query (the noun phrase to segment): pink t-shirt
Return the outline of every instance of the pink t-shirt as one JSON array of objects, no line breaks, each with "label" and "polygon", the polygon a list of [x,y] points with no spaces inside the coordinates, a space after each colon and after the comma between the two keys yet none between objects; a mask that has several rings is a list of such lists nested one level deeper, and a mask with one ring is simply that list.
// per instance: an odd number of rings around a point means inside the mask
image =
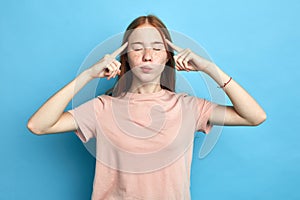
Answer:
[{"label": "pink t-shirt", "polygon": [[149,94],[128,93],[122,97],[114,97],[103,95],[97,97],[85,103],[70,111],[79,127],[76,133],[85,144],[92,139],[96,139],[96,164],[92,198],[94,200],[190,200],[190,173],[192,157],[194,135],[195,131],[209,132],[212,126],[208,123],[208,119],[212,110],[216,105],[208,101],[182,93],[175,93],[164,89],[157,92]]}]

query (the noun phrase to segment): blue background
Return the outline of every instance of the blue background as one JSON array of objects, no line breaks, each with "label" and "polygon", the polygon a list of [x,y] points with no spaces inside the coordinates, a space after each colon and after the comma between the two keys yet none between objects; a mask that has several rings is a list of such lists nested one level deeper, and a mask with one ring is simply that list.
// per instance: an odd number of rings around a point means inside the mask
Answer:
[{"label": "blue background", "polygon": [[[160,17],[170,29],[181,32],[195,40],[204,47],[216,63],[249,91],[265,109],[268,115],[267,121],[259,127],[225,127],[215,148],[205,159],[199,160],[195,151],[192,170],[192,199],[218,200],[222,199],[273,199],[300,199],[300,135],[298,129],[300,115],[298,110],[300,105],[299,88],[300,64],[299,60],[300,38],[299,17],[300,3],[296,0],[263,0],[241,1],[235,0],[219,1],[215,0],[205,1],[192,0],[178,1],[131,0],[127,1],[94,1],[54,0],[50,1],[30,0],[1,0],[0,5],[0,76],[1,129],[0,152],[0,199],[61,200],[78,200],[89,199],[92,190],[94,163],[94,158],[90,155],[77,137],[73,133],[39,136],[30,133],[26,127],[27,120],[44,101],[76,76],[77,71],[85,57],[98,44],[113,35],[122,32],[133,19],[141,15],[154,14]],[[195,149],[199,149],[202,134],[195,141]]]}]

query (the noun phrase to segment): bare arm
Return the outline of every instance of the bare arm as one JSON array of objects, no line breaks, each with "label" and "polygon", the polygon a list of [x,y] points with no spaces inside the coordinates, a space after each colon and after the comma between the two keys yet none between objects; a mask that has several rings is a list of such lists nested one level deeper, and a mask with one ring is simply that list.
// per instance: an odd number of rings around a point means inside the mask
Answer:
[{"label": "bare arm", "polygon": [[[234,106],[227,106],[219,105],[215,108],[210,117],[209,122],[216,125],[240,125],[255,126],[261,124],[266,118],[266,114],[259,104],[255,100],[252,96],[235,81],[232,79],[223,89],[231,101]],[[225,73],[215,64],[197,55],[188,49],[183,49],[175,45],[169,41],[167,41],[168,45],[179,53],[175,57],[177,70],[194,71],[201,71],[209,75],[213,79],[215,80],[218,85],[222,86],[230,80],[230,77]]]},{"label": "bare arm", "polygon": [[229,98],[233,105],[234,106],[224,106],[220,105],[215,108],[210,117],[210,123],[218,125],[240,125],[255,126],[260,124],[266,120],[266,114],[259,104],[255,100],[250,94],[237,83],[234,79],[230,80],[230,78],[227,74],[222,71],[219,67],[214,64],[210,64],[210,65],[202,71],[206,73],[211,77],[222,87],[226,82],[230,81],[223,89]]},{"label": "bare arm", "polygon": [[107,55],[94,65],[88,69],[83,72],[77,77],[61,89],[46,101],[31,117],[28,122],[27,126],[30,131],[38,135],[45,134],[62,132],[73,131],[78,128],[73,117],[70,113],[64,111],[68,104],[78,91],[79,91],[90,81],[95,78],[102,78],[106,77],[109,79],[115,76],[120,73],[119,66],[120,68],[120,63],[114,58],[123,51],[127,46],[127,42],[110,55]]},{"label": "bare arm", "polygon": [[51,97],[39,108],[29,120],[27,126],[30,131],[37,134],[42,134],[62,132],[71,131],[78,129],[77,128],[76,124],[71,114],[67,112],[64,112],[65,108],[77,92],[92,79],[88,74],[87,71],[86,70]]}]

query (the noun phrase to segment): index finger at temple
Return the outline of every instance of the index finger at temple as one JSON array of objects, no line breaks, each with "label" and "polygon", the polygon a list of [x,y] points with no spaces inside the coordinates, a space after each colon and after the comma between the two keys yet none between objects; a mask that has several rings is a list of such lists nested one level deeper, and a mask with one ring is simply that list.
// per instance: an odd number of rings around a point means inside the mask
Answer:
[{"label": "index finger at temple", "polygon": [[128,44],[128,42],[125,43],[119,48],[110,55],[114,58],[115,58],[120,54],[127,48]]},{"label": "index finger at temple", "polygon": [[166,39],[167,44],[173,49],[177,52],[179,52],[183,50],[183,49],[174,44],[170,41]]}]

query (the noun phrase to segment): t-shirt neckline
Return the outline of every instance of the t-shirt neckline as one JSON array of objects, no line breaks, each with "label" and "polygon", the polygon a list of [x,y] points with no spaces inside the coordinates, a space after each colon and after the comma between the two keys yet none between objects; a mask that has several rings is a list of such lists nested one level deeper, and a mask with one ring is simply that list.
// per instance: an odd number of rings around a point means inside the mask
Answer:
[{"label": "t-shirt neckline", "polygon": [[161,89],[161,90],[156,92],[150,93],[141,93],[143,94],[139,93],[129,92],[129,90],[125,96],[132,99],[143,99],[156,98],[162,96],[166,93],[166,90],[165,89]]}]

